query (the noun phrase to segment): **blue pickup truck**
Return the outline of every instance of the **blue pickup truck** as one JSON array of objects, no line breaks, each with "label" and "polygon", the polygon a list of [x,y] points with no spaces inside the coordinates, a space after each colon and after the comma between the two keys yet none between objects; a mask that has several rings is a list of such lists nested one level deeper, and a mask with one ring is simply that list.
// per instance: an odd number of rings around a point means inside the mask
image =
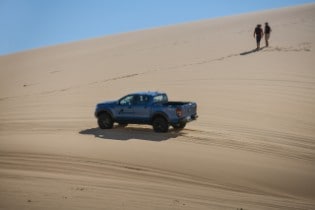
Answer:
[{"label": "blue pickup truck", "polygon": [[186,123],[197,119],[197,104],[194,102],[176,102],[168,101],[168,98],[166,94],[162,92],[139,92],[137,93],[129,94],[118,100],[112,101],[108,101],[97,104],[95,112],[95,116],[98,120],[98,124],[101,129],[111,129],[114,123],[117,123],[122,126],[125,126],[129,124],[147,124],[152,125],[155,132],[166,132],[169,130],[169,126],[173,126],[176,129],[183,129],[186,125]]}]

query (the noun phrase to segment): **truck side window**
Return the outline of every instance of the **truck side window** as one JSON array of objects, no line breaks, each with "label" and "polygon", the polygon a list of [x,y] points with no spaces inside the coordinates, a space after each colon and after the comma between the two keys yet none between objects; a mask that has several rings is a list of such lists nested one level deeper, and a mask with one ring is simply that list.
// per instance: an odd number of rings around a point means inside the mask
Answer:
[{"label": "truck side window", "polygon": [[129,105],[133,104],[134,99],[134,95],[129,95],[125,97],[120,100],[119,103],[121,105]]},{"label": "truck side window", "polygon": [[135,104],[142,105],[146,104],[147,102],[148,104],[149,98],[147,95],[138,95],[136,96],[135,97],[135,101],[134,99],[135,103]]},{"label": "truck side window", "polygon": [[164,94],[160,94],[162,95],[158,95],[153,98],[153,102],[156,103],[166,103],[168,100],[166,95]]}]

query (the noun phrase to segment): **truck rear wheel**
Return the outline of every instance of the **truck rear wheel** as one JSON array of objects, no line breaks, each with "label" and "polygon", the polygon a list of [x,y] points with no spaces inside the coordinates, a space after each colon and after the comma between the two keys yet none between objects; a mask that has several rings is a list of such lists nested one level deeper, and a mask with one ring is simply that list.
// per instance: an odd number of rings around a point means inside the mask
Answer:
[{"label": "truck rear wheel", "polygon": [[164,133],[168,131],[169,127],[169,125],[166,119],[162,117],[156,117],[153,121],[152,126],[153,124],[153,128],[155,132],[162,132]]},{"label": "truck rear wheel", "polygon": [[181,129],[185,128],[186,124],[186,122],[180,122],[182,123],[171,125],[175,128],[173,129]]},{"label": "truck rear wheel", "polygon": [[111,117],[108,113],[103,113],[99,115],[98,118],[98,124],[101,129],[110,129],[112,128],[114,123]]}]

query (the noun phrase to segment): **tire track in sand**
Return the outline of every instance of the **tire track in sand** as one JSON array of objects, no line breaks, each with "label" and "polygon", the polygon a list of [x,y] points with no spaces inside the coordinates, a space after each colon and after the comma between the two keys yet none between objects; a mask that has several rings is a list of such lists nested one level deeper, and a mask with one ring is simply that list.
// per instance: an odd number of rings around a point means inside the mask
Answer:
[{"label": "tire track in sand", "polygon": [[[184,209],[224,209],[232,207],[224,204],[227,201],[238,206],[248,207],[246,209],[258,208],[267,209],[306,209],[311,208],[311,204],[303,203],[292,198],[281,195],[267,193],[256,189],[251,189],[244,186],[236,186],[232,184],[219,184],[210,179],[148,167],[98,159],[93,159],[58,155],[0,152],[0,180],[6,180],[0,186],[2,192],[1,201],[5,197],[10,200],[11,192],[18,198],[23,197],[25,203],[16,202],[12,205],[16,207],[25,206],[26,203],[30,206],[39,208],[47,206],[51,209],[56,208],[56,203],[65,202],[75,205],[79,200],[83,201],[80,209],[89,208],[93,208],[93,203],[101,202],[107,205],[114,200],[116,205],[130,204],[136,200],[143,206],[148,205],[148,208],[157,207],[160,209],[174,209],[174,205],[180,206]],[[127,209],[136,209],[132,205]],[[32,189],[31,193],[28,189]],[[151,201],[146,203],[146,200]]]},{"label": "tire track in sand", "polygon": [[183,141],[195,143],[200,144],[211,145],[239,150],[249,151],[254,152],[271,155],[298,160],[310,162],[310,163],[315,161],[315,141],[313,138],[300,136],[291,134],[268,130],[254,129],[244,127],[231,131],[219,132],[202,130],[192,129],[186,129],[181,132],[182,139],[179,139],[179,141]]}]

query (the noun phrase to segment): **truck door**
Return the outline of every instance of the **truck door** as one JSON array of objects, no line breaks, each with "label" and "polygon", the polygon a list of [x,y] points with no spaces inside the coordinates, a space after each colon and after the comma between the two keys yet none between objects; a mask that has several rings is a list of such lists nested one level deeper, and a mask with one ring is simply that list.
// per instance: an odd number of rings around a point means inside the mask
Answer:
[{"label": "truck door", "polygon": [[133,121],[132,120],[134,116],[134,110],[133,106],[134,100],[134,95],[128,95],[123,98],[119,100],[118,105],[115,109],[116,114],[116,118],[118,121],[127,123],[131,121]]},{"label": "truck door", "polygon": [[149,96],[147,95],[138,95],[135,97],[134,104],[134,115],[139,123],[146,123],[149,121],[151,109],[149,105]]}]

